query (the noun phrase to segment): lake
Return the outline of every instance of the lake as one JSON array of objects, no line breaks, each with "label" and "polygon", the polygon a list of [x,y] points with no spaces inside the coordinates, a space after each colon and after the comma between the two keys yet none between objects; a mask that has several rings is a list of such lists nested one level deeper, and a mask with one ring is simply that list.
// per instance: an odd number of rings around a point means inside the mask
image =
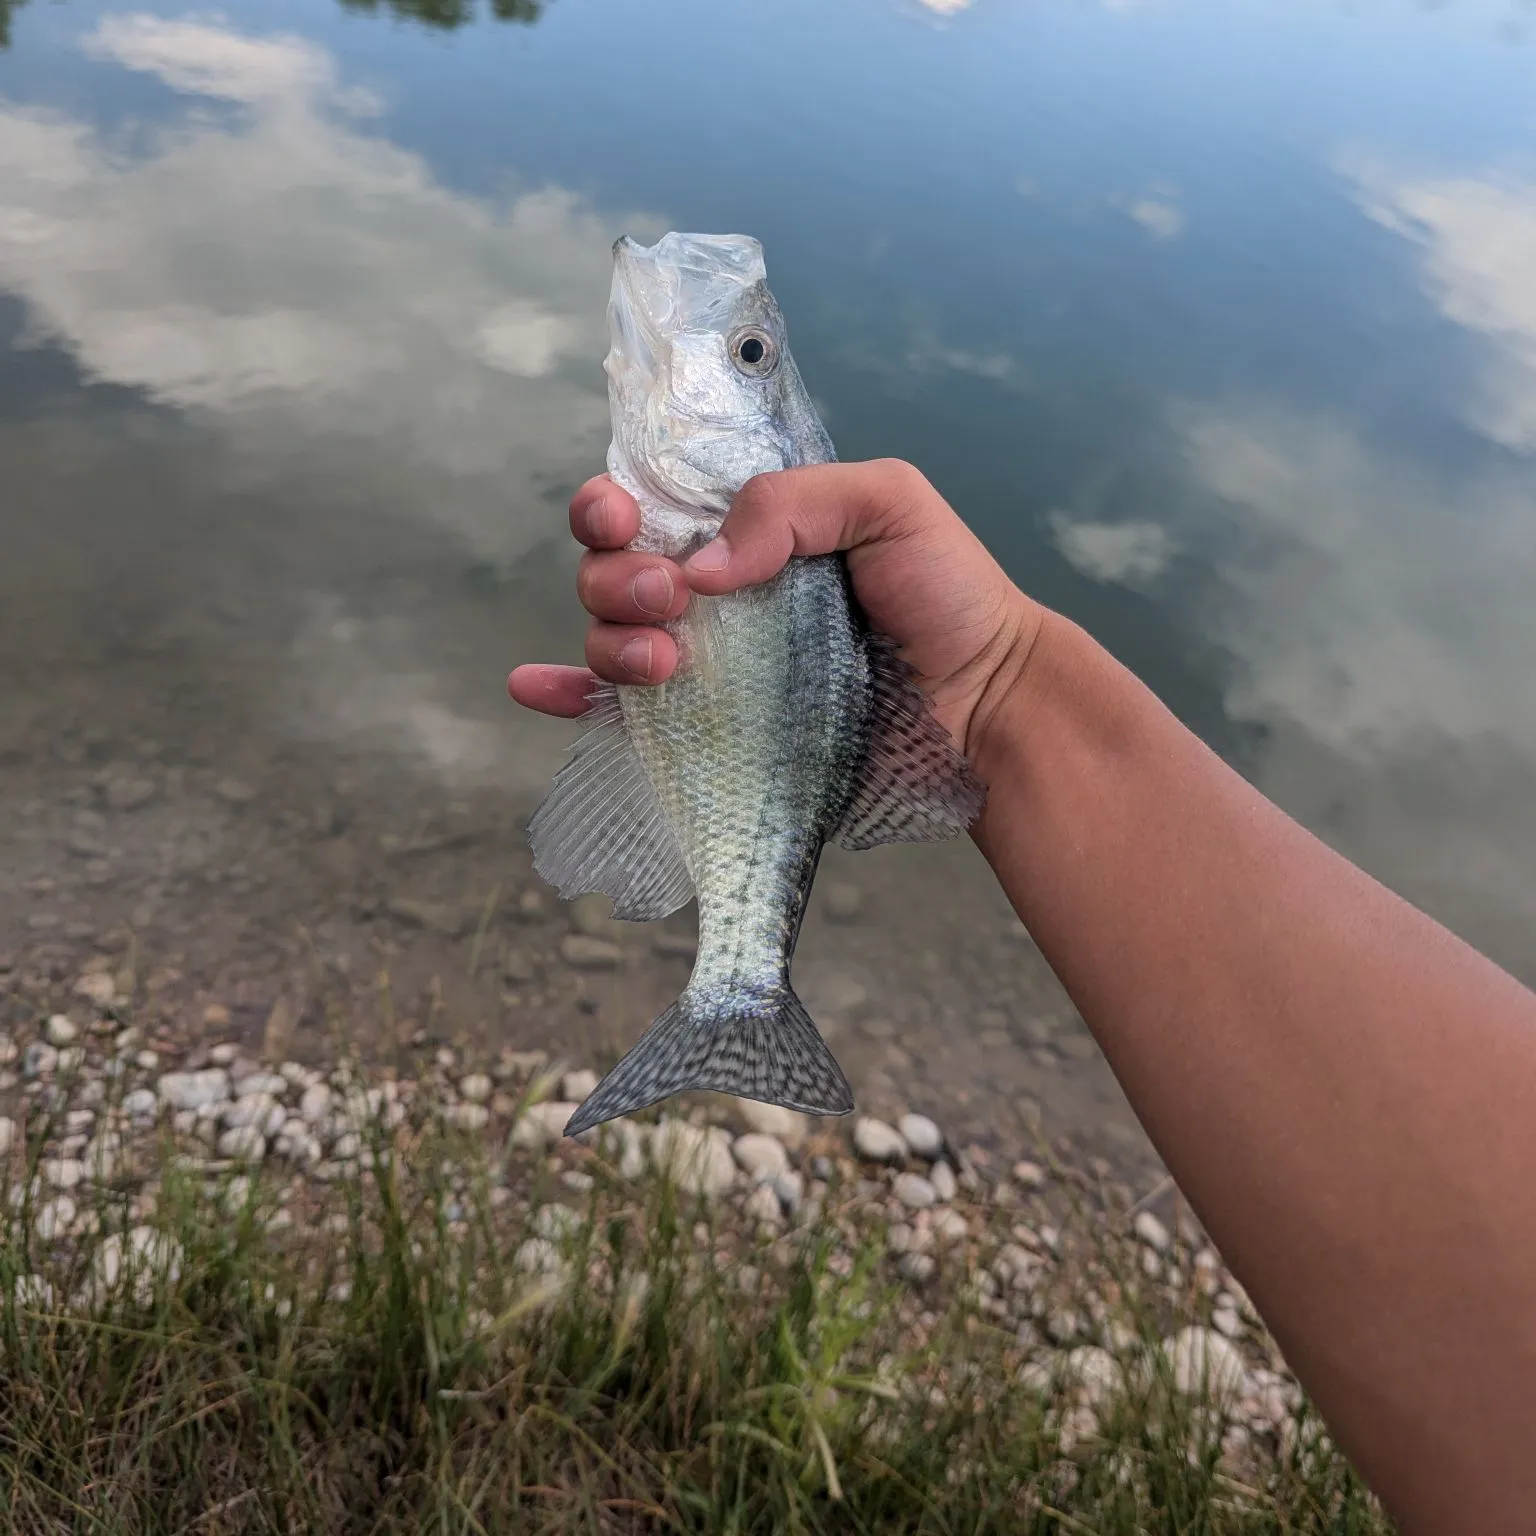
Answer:
[{"label": "lake", "polygon": [[[615,0],[268,0],[223,10],[0,0],[0,985],[11,1018],[62,992],[93,955],[131,956],[167,1036],[221,1027],[302,1055],[351,1035],[373,1050],[499,1040],[583,1052],[626,1045],[686,976],[687,921],[624,932],[625,964],[586,972],[558,961],[567,921],[532,881],[520,828],[571,731],[518,714],[502,691],[511,664],[580,654],[564,502],[606,449],[605,308],[611,239],[679,228],[758,235],[805,376],[844,459],[896,454],[920,464],[1028,589],[1089,627],[1252,781],[1320,835],[1530,982],[1536,972],[1536,167],[1536,4],[1295,0],[930,0],[636,5]],[[927,1108],[987,1134],[1033,1114],[1115,1157],[1146,1151],[1101,1059],[969,846],[830,859],[796,970],[866,1103]]]}]

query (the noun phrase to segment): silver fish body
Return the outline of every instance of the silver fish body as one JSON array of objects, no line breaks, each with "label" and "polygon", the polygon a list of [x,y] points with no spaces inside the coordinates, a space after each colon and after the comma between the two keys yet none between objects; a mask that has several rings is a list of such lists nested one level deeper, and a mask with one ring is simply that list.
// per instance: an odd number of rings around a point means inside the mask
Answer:
[{"label": "silver fish body", "polygon": [[[790,964],[822,847],[833,838],[850,847],[951,837],[975,819],[983,794],[891,644],[868,630],[852,601],[841,556],[793,559],[774,580],[722,599],[695,598],[672,628],[684,660],[675,678],[658,688],[599,687],[585,734],[529,826],[537,870],[567,897],[597,889],[614,900],[616,916],[657,919],[697,897],[700,945],[689,985],[571,1118],[569,1135],[691,1087],[713,1089],[817,1114],[846,1114],[854,1105],[846,1079],[790,986]],[[766,284],[760,248],[746,237],[671,235],[648,250],[624,239],[616,247],[607,368],[614,433],[608,470],[641,504],[643,529],[633,545],[681,559],[714,534],[734,493],[757,473],[832,459],[832,448],[789,355],[783,322]]]}]

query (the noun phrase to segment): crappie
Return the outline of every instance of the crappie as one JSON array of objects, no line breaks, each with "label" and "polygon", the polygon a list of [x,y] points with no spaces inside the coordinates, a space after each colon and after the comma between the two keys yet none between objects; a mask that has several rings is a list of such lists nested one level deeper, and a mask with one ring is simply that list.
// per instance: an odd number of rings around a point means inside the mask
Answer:
[{"label": "crappie", "polygon": [[[698,898],[698,957],[686,988],[571,1117],[569,1136],[687,1089],[713,1089],[814,1114],[844,1115],[854,1104],[844,1075],[790,985],[790,963],[822,848],[832,838],[849,848],[953,837],[974,821],[984,795],[890,642],[869,632],[853,603],[842,556],[793,559],[773,581],[721,599],[695,597],[671,627],[684,659],[675,678],[659,688],[599,686],[581,738],[528,827],[536,870],[567,898],[594,890],[607,894],[622,919],[659,919]],[[715,533],[734,495],[754,474],[832,460],[835,454],[788,351],[783,320],[768,287],[760,245],[749,237],[670,234],[648,249],[626,238],[616,243],[607,359],[613,434],[608,471],[642,508],[642,531],[633,546],[683,560]]]}]

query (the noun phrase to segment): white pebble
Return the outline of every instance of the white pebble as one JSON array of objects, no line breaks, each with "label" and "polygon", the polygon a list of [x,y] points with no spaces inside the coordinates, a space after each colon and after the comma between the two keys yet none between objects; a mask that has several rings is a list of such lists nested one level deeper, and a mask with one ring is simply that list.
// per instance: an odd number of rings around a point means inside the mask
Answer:
[{"label": "white pebble", "polygon": [[515,1267],[528,1273],[555,1272],[565,1267],[559,1250],[553,1242],[546,1238],[535,1237],[524,1242],[515,1252],[513,1262]]},{"label": "white pebble", "polygon": [[158,1107],[158,1100],[154,1091],[146,1088],[139,1088],[131,1091],[125,1095],[122,1104],[123,1111],[131,1120],[141,1123],[151,1121],[155,1118]]},{"label": "white pebble", "polygon": [[701,1128],[681,1120],[665,1120],[655,1128],[651,1138],[651,1155],[657,1167],[668,1172],[682,1192],[709,1196],[721,1194],[735,1183],[736,1169],[728,1136],[716,1127]]},{"label": "white pebble", "polygon": [[927,1159],[935,1158],[943,1151],[944,1137],[937,1124],[927,1116],[909,1112],[898,1121],[897,1129],[914,1155]]},{"label": "white pebble", "polygon": [[1149,1211],[1142,1211],[1135,1217],[1133,1229],[1138,1239],[1157,1253],[1162,1254],[1166,1253],[1172,1245],[1173,1239],[1166,1226],[1156,1215]]},{"label": "white pebble", "polygon": [[224,1125],[229,1128],[248,1126],[264,1126],[276,1102],[269,1093],[245,1094],[222,1107],[221,1118]]},{"label": "white pebble", "polygon": [[1069,1308],[1060,1308],[1050,1313],[1046,1320],[1046,1333],[1053,1342],[1059,1345],[1069,1344],[1084,1332],[1084,1318],[1076,1311]]},{"label": "white pebble", "polygon": [[53,1187],[64,1190],[74,1189],[85,1180],[86,1165],[77,1158],[43,1159],[41,1172],[44,1178]]},{"label": "white pebble", "polygon": [[928,1254],[917,1252],[907,1252],[898,1262],[898,1272],[907,1280],[914,1283],[923,1283],[932,1277],[937,1267],[936,1260]]},{"label": "white pebble", "polygon": [[19,1048],[9,1034],[0,1033],[0,1066],[9,1066],[15,1062],[20,1052]]},{"label": "white pebble", "polygon": [[259,1161],[266,1153],[266,1139],[261,1129],[253,1125],[242,1125],[227,1130],[217,1139],[216,1150],[221,1157],[242,1161]]},{"label": "white pebble", "polygon": [[157,1281],[172,1283],[180,1276],[183,1252],[176,1242],[150,1226],[137,1226],[127,1234],[109,1234],[96,1253],[93,1263],[93,1278],[97,1295],[115,1290],[124,1278],[132,1278],[134,1299],[142,1305],[151,1301]]},{"label": "white pebble", "polygon": [[872,1117],[862,1117],[856,1122],[853,1133],[854,1151],[867,1160],[894,1163],[904,1161],[907,1155],[907,1146],[901,1134],[884,1122]]},{"label": "white pebble", "polygon": [[561,1080],[560,1087],[562,1099],[569,1101],[578,1102],[585,1100],[598,1087],[599,1075],[590,1069],[576,1069],[564,1074]]},{"label": "white pebble", "polygon": [[1239,1314],[1234,1310],[1227,1308],[1218,1308],[1213,1312],[1212,1321],[1213,1327],[1228,1338],[1235,1339],[1243,1332],[1243,1325]]},{"label": "white pebble", "polygon": [[751,1220],[778,1225],[783,1219],[783,1211],[778,1197],[769,1183],[758,1183],[747,1197],[743,1205],[744,1214]]},{"label": "white pebble", "polygon": [[44,1030],[44,1036],[48,1043],[56,1047],[62,1047],[70,1044],[77,1038],[79,1031],[77,1025],[64,1014],[55,1014],[48,1018]]},{"label": "white pebble", "polygon": [[929,1177],[939,1201],[946,1204],[954,1199],[958,1192],[958,1182],[953,1171],[947,1162],[939,1161],[931,1168]]},{"label": "white pebble", "polygon": [[15,1121],[8,1117],[0,1116],[0,1157],[4,1157],[9,1151],[15,1139],[16,1127]]},{"label": "white pebble", "polygon": [[1046,1171],[1038,1164],[1027,1160],[1015,1163],[1012,1169],[1012,1176],[1015,1182],[1025,1189],[1040,1189],[1046,1184]]},{"label": "white pebble", "polygon": [[160,1098],[177,1110],[195,1110],[205,1105],[221,1103],[229,1097],[230,1088],[228,1074],[221,1068],[210,1068],[199,1071],[167,1073],[159,1079],[158,1090]]},{"label": "white pebble", "polygon": [[306,1123],[313,1125],[324,1119],[329,1109],[333,1095],[330,1087],[322,1082],[313,1084],[306,1088],[301,1097],[299,1107],[299,1115]]},{"label": "white pebble", "polygon": [[361,1137],[355,1132],[345,1132],[336,1138],[331,1149],[332,1156],[339,1161],[356,1160],[362,1149]]},{"label": "white pebble", "polygon": [[788,1155],[782,1144],[772,1136],[756,1132],[749,1132],[737,1138],[733,1144],[732,1151],[737,1163],[755,1183],[769,1183],[788,1168]]},{"label": "white pebble", "polygon": [[30,1080],[53,1073],[58,1065],[59,1053],[56,1048],[42,1041],[32,1041],[25,1049],[22,1060],[22,1076]]},{"label": "white pebble", "polygon": [[566,1125],[579,1106],[574,1102],[546,1101],[528,1106],[523,1112],[513,1129],[511,1139],[514,1146],[535,1150],[542,1150],[558,1141],[563,1136]]},{"label": "white pebble", "polygon": [[913,1173],[901,1173],[894,1182],[893,1191],[897,1199],[905,1206],[915,1211],[930,1207],[936,1203],[937,1198],[934,1186],[929,1180]]},{"label": "white pebble", "polygon": [[1201,1395],[1208,1392],[1215,1397],[1224,1398],[1240,1393],[1246,1384],[1247,1369],[1243,1356],[1226,1338],[1210,1329],[1190,1325],[1163,1342],[1163,1351],[1171,1366],[1176,1390],[1187,1395]]},{"label": "white pebble", "polygon": [[82,1157],[90,1176],[98,1180],[110,1179],[121,1150],[121,1139],[113,1133],[104,1132],[85,1144]]},{"label": "white pebble", "polygon": [[558,1242],[569,1237],[581,1226],[581,1218],[575,1210],[556,1201],[541,1206],[534,1212],[532,1222],[533,1230],[539,1237]]},{"label": "white pebble", "polygon": [[79,977],[73,989],[76,994],[85,998],[100,1009],[107,1009],[113,1001],[116,991],[115,982],[111,975],[103,972],[96,972]]},{"label": "white pebble", "polygon": [[69,1195],[60,1195],[44,1204],[38,1211],[35,1221],[35,1228],[39,1236],[46,1241],[63,1236],[75,1219],[77,1212],[76,1202]]},{"label": "white pebble", "polygon": [[227,1067],[233,1064],[238,1056],[238,1046],[228,1041],[214,1046],[211,1050],[209,1058],[213,1065]]},{"label": "white pebble", "polygon": [[1065,1367],[1067,1377],[1081,1392],[1088,1405],[1097,1409],[1102,1408],[1120,1394],[1124,1387],[1124,1377],[1120,1366],[1109,1352],[1096,1346],[1084,1346],[1073,1350],[1066,1356]]},{"label": "white pebble", "polygon": [[773,1180],[773,1189],[787,1214],[793,1215],[801,1208],[804,1187],[801,1173],[791,1169],[786,1169]]},{"label": "white pebble", "polygon": [[968,1226],[963,1216],[951,1208],[945,1207],[935,1211],[933,1215],[932,1230],[939,1240],[951,1243],[965,1240],[968,1234]]},{"label": "white pebble", "polygon": [[480,1104],[488,1101],[494,1088],[489,1075],[481,1073],[471,1073],[463,1077],[459,1083],[459,1093],[464,1100],[472,1104]]},{"label": "white pebble", "polygon": [[55,1303],[53,1286],[39,1274],[24,1274],[16,1277],[12,1294],[17,1307],[39,1310],[51,1310]]},{"label": "white pebble", "polygon": [[752,1100],[739,1100],[737,1107],[740,1115],[751,1131],[771,1136],[787,1147],[793,1149],[802,1145],[808,1133],[808,1117],[789,1109]]},{"label": "white pebble", "polygon": [[450,1105],[446,1112],[446,1118],[450,1124],[459,1129],[471,1132],[483,1129],[489,1124],[490,1116],[489,1110],[484,1104],[472,1102]]},{"label": "white pebble", "polygon": [[242,1097],[260,1093],[279,1099],[288,1091],[289,1083],[285,1077],[277,1073],[258,1071],[240,1079],[236,1085],[236,1093]]}]

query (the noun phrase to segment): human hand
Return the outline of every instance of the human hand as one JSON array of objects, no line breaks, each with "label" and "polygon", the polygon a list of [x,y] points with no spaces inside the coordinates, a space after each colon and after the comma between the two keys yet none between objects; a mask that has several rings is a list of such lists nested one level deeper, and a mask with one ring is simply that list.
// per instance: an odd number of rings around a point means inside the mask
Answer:
[{"label": "human hand", "polygon": [[679,660],[675,641],[659,625],[682,614],[691,593],[716,596],[771,579],[791,557],[845,551],[854,592],[872,627],[895,640],[931,698],[938,718],[972,760],[978,760],[987,722],[1023,672],[1045,614],[1009,580],[986,549],[918,470],[898,460],[803,467],[756,477],[737,495],[717,537],[682,564],[624,548],[639,532],[640,512],[634,500],[604,475],[586,482],[571,501],[571,531],[587,548],[578,573],[578,595],[594,618],[586,642],[587,668],[532,665],[518,667],[508,679],[511,697],[528,707],[562,717],[582,714],[595,677],[626,685],[660,684],[673,674]]}]

